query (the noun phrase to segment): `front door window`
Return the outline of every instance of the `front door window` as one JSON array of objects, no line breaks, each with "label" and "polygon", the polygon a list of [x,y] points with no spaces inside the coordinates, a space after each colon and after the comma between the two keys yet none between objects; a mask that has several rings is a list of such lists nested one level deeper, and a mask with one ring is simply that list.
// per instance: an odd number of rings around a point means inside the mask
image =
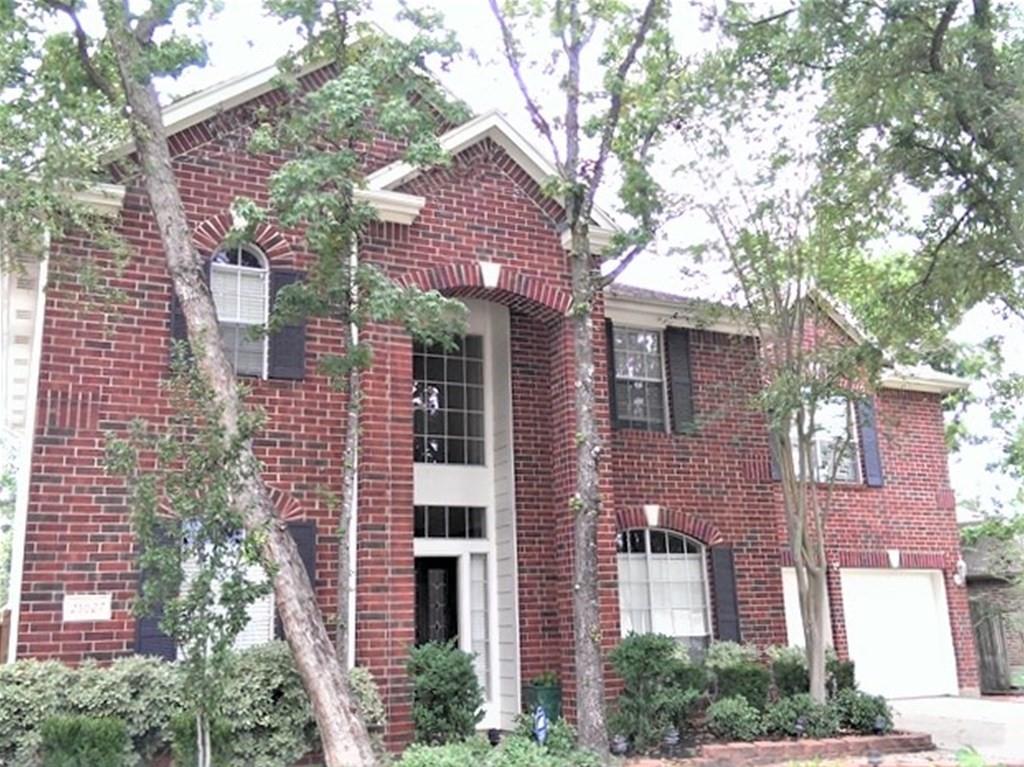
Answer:
[{"label": "front door window", "polygon": [[458,638],[458,557],[420,557],[415,559],[416,598],[416,644],[420,645],[432,642],[444,643]]}]

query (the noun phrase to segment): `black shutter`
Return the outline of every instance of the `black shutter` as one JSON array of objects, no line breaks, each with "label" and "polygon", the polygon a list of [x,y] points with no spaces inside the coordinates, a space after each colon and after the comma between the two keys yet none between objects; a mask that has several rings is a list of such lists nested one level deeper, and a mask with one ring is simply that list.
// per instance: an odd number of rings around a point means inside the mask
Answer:
[{"label": "black shutter", "polygon": [[606,318],[605,324],[608,391],[608,398],[610,413],[610,423],[613,428],[618,428],[617,404],[616,389],[616,370],[614,350],[614,327],[612,321]]},{"label": "black shutter", "polygon": [[[311,584],[315,591],[316,575],[316,524],[312,521],[295,521],[287,523],[287,529],[297,546],[299,555],[304,565]],[[278,639],[284,637],[283,627],[279,615],[275,615],[275,635]]]},{"label": "black shutter", "polygon": [[694,428],[694,418],[693,387],[691,374],[689,336],[689,330],[682,328],[670,327],[665,330],[665,342],[670,393],[672,429],[675,433],[688,433]]},{"label": "black shutter", "polygon": [[711,548],[711,557],[715,612],[717,619],[717,634],[715,638],[720,641],[741,641],[741,637],[735,577],[734,556],[731,547],[717,546]]},{"label": "black shutter", "polygon": [[778,452],[779,448],[776,439],[769,432],[770,476],[773,481],[781,481],[781,469]]},{"label": "black shutter", "polygon": [[[305,367],[305,350],[306,322],[302,322],[284,326],[269,337],[269,355],[268,374],[270,378],[294,380],[304,379]],[[304,273],[290,270],[275,270],[270,272],[270,293],[272,310],[278,291],[282,288],[302,280]]]},{"label": "black shutter", "polygon": [[879,487],[884,486],[884,481],[874,403],[871,397],[857,400],[855,404],[863,463],[865,481],[868,486]]},{"label": "black shutter", "polygon": [[[172,284],[169,324],[170,335],[172,343],[178,341],[187,341],[187,326],[184,314]],[[203,275],[204,282],[209,286],[210,280],[210,259],[204,260]]]},{"label": "black shutter", "polygon": [[[176,660],[177,650],[175,641],[160,628],[160,622],[163,617],[163,609],[158,604],[147,616],[136,618],[136,627],[135,650],[137,654],[160,657],[165,660],[172,661]],[[173,545],[177,539],[177,525],[165,529],[160,536],[160,545]],[[139,589],[141,594],[145,576],[140,568],[139,579]]]}]

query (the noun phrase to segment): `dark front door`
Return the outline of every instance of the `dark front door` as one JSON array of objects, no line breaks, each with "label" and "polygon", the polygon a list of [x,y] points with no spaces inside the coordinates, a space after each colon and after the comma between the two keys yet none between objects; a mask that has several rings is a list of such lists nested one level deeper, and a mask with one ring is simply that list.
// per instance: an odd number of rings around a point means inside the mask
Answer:
[{"label": "dark front door", "polygon": [[416,644],[420,645],[429,642],[445,642],[456,638],[458,633],[458,581],[457,570],[458,560],[454,557],[420,557],[415,559],[416,597]]}]

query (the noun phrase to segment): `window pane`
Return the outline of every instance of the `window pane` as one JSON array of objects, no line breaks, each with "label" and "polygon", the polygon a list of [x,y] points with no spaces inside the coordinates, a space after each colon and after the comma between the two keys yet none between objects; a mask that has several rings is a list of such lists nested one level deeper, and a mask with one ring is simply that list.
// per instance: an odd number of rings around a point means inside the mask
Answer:
[{"label": "window pane", "polygon": [[428,509],[428,537],[437,537],[442,538],[447,537],[446,512],[445,507],[437,506],[430,506]]},{"label": "window pane", "polygon": [[486,537],[485,522],[485,509],[480,507],[473,507],[468,510],[469,523],[468,530],[470,538],[482,538]]},{"label": "window pane", "polygon": [[414,506],[414,537],[426,537],[426,509],[422,506]]},{"label": "window pane", "polygon": [[261,338],[257,339],[250,338],[251,327],[241,326],[239,330],[239,337],[235,366],[235,373],[249,375],[262,375],[263,369],[265,340]]},{"label": "window pane", "polygon": [[[470,465],[482,465],[484,461],[483,440],[484,421],[482,343],[482,336],[469,336],[459,340],[455,347],[446,349],[440,346],[427,347],[419,343],[413,344],[413,371],[415,377],[412,400],[413,409],[425,412],[424,424],[425,430],[431,438],[420,455],[414,451],[416,461]],[[414,436],[419,433],[416,419],[414,421]]]},{"label": "window pane", "polygon": [[664,407],[664,387],[661,351],[661,333],[654,331],[616,328],[614,332],[617,419],[620,423],[630,428],[662,430],[665,424]]},{"label": "window pane", "polygon": [[666,536],[663,531],[650,531],[650,539],[651,553],[656,554],[663,554],[667,552]]},{"label": "window pane", "polygon": [[467,534],[467,509],[464,507],[450,507],[448,521],[448,534],[450,538],[465,538]]},{"label": "window pane", "polygon": [[264,324],[266,317],[266,304],[267,298],[265,286],[265,274],[261,272],[239,273],[238,319],[243,322],[258,324]]}]

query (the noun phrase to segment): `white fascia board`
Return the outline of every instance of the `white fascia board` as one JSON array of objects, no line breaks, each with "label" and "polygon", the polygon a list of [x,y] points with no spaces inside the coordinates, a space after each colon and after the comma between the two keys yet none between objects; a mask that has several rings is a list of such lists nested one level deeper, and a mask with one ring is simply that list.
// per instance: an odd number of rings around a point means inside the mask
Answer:
[{"label": "white fascia board", "polygon": [[[442,135],[439,140],[441,149],[453,156],[488,137],[504,149],[509,155],[537,184],[542,186],[558,174],[556,167],[521,134],[512,125],[500,112],[491,111],[473,118]],[[378,170],[367,177],[367,188],[382,190],[392,189],[418,176],[423,168],[404,161],[397,161]],[[613,219],[596,205],[592,214],[598,228],[615,232],[618,228]]]},{"label": "white fascia board", "polygon": [[[601,255],[610,245],[617,231],[612,229],[595,226],[591,226],[589,230],[590,245],[591,253],[597,255]],[[572,233],[568,230],[564,230],[561,235],[561,243],[563,248],[567,251],[571,250],[571,245]]]},{"label": "white fascia board", "polygon": [[[245,103],[273,90],[277,87],[276,79],[281,73],[277,65],[273,64],[255,71],[226,80],[173,102],[162,108],[163,123],[169,136],[193,126],[227,110]],[[303,66],[295,72],[295,76],[302,77],[327,65],[327,61],[317,61]],[[111,157],[122,157],[134,151],[134,143],[127,142],[115,148],[111,153]]]},{"label": "white fascia board", "polygon": [[9,596],[8,600],[10,611],[11,626],[7,656],[7,663],[13,663],[16,659],[16,651],[18,646],[21,596],[25,558],[25,547],[31,473],[36,421],[36,417],[46,299],[46,284],[48,276],[48,259],[44,258],[40,263],[37,276],[36,299],[27,403],[24,433],[21,441],[15,498]]},{"label": "white fascia board", "polygon": [[694,311],[693,307],[686,304],[666,301],[617,296],[606,296],[605,307],[605,316],[617,324],[646,328],[661,329],[668,327],[683,327],[735,335],[756,336],[756,330],[732,316],[702,316]]},{"label": "white fascia board", "polygon": [[969,386],[972,381],[962,377],[937,371],[927,366],[897,366],[882,372],[880,383],[883,388],[946,395],[963,389]]},{"label": "white fascia board", "polygon": [[114,218],[120,213],[126,192],[126,188],[122,185],[106,183],[97,183],[87,188],[77,191],[73,195],[73,199],[77,202],[85,205],[94,212],[106,217]]},{"label": "white fascia board", "polygon": [[355,191],[355,199],[368,204],[375,209],[378,220],[384,222],[410,225],[415,221],[426,202],[426,198],[421,196],[383,190],[359,189]]}]

